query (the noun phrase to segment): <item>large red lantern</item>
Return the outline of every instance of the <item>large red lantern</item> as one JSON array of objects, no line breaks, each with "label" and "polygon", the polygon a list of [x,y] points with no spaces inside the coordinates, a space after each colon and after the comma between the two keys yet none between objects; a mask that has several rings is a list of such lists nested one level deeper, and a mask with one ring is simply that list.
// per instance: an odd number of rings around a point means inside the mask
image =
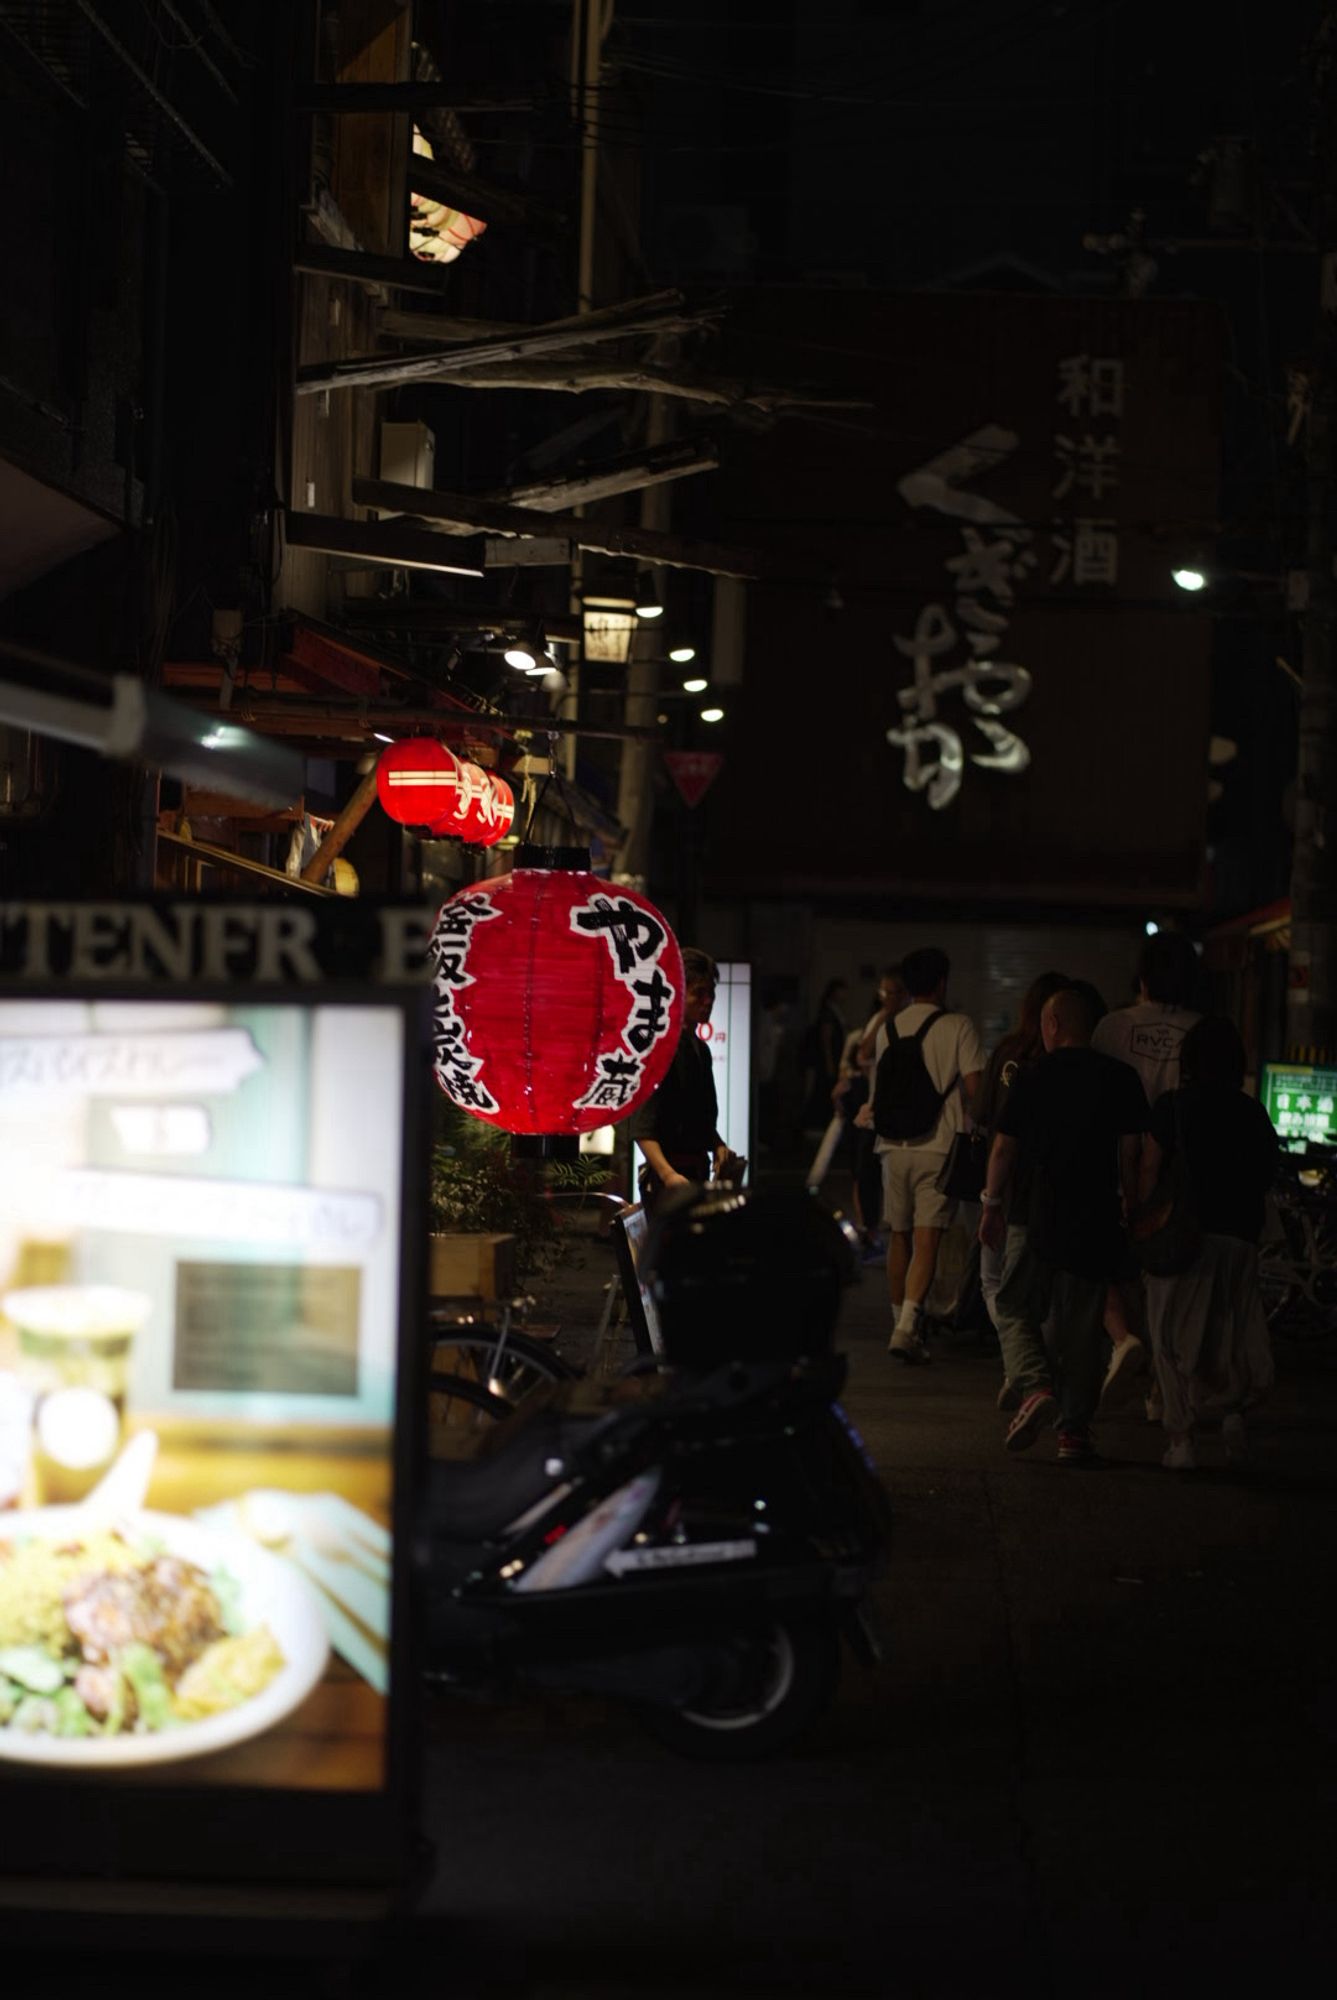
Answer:
[{"label": "large red lantern", "polygon": [[378,760],[376,775],[377,793],[381,805],[390,817],[407,826],[431,826],[452,808],[459,791],[459,761],[445,744],[433,738],[405,738],[387,747]]},{"label": "large red lantern", "polygon": [[524,847],[510,876],[460,890],[439,912],[431,947],[435,994],[435,1071],[442,1088],[462,1109],[519,1137],[522,1151],[573,1151],[578,1133],[625,1119],[660,1082],[674,1056],[682,1021],[684,978],[679,947],[664,917],[639,893],[604,882],[590,871],[588,850]]}]

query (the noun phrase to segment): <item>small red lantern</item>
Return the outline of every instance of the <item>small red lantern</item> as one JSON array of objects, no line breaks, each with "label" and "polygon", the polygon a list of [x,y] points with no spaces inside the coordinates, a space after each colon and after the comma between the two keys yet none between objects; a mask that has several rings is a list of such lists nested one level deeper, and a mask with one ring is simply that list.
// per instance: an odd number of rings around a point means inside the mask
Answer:
[{"label": "small red lantern", "polygon": [[513,793],[506,781],[491,773],[485,773],[486,783],[483,796],[474,802],[463,837],[485,847],[494,846],[508,834],[513,823],[515,806]]},{"label": "small red lantern", "polygon": [[474,817],[477,798],[486,782],[486,774],[468,760],[455,758],[453,781],[427,830],[436,838],[453,837],[467,840],[473,837],[470,828]]},{"label": "small red lantern", "polygon": [[412,826],[432,826],[453,804],[459,789],[459,761],[445,744],[433,738],[406,738],[389,746],[378,759],[376,777],[378,800],[387,814],[401,824]]},{"label": "small red lantern", "polygon": [[590,871],[588,850],[523,846],[512,875],[460,890],[440,910],[431,945],[435,993],[435,1070],[440,1085],[457,1105],[520,1138],[523,1152],[573,1151],[578,1133],[626,1118],[660,1082],[675,1054],[682,1020],[684,981],[680,949],[664,917],[637,892],[608,884]]}]

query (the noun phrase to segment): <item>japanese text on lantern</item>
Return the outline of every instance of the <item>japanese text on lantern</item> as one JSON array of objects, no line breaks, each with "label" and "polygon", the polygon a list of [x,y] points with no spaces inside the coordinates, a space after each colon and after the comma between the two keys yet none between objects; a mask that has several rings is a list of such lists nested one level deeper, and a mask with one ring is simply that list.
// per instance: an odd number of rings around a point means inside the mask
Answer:
[{"label": "japanese text on lantern", "polygon": [[1119,486],[1124,406],[1124,362],[1117,358],[1080,353],[1058,359],[1054,394],[1062,427],[1054,432],[1051,498],[1067,503],[1068,513],[1055,516],[1051,536],[1053,556],[1047,579],[1051,585],[1112,586],[1118,582],[1119,546],[1117,520],[1107,508]]},{"label": "japanese text on lantern", "polygon": [[961,789],[966,759],[961,731],[939,714],[939,698],[959,691],[973,729],[987,746],[971,751],[969,762],[979,768],[1017,775],[1030,766],[1028,746],[998,718],[1024,704],[1032,687],[1030,671],[1000,655],[1017,589],[1036,565],[1033,531],[996,502],[970,490],[968,482],[1006,462],[1019,444],[1016,434],[990,423],[897,482],[899,493],[909,506],[929,508],[961,521],[961,550],[946,561],[951,607],[938,600],[922,606],[912,633],[893,635],[897,653],[912,663],[913,679],[897,695],[902,721],[886,732],[888,742],[906,753],[902,781],[911,792],[925,792],[930,809],[942,810]]},{"label": "japanese text on lantern", "polygon": [[621,1034],[622,1048],[599,1055],[590,1087],[577,1102],[577,1108],[625,1109],[637,1094],[648,1057],[670,1030],[674,990],[660,966],[670,936],[665,925],[642,905],[611,895],[597,894],[571,910],[571,929],[585,935],[602,935],[611,953],[616,978],[626,987],[632,1008]]},{"label": "japanese text on lantern", "polygon": [[469,1054],[464,1025],[455,1005],[457,992],[476,982],[466,968],[469,945],[476,925],[499,917],[501,913],[485,895],[454,897],[442,907],[432,939],[431,958],[434,965],[434,1063],[442,1085],[457,1104],[476,1111],[494,1113],[501,1107],[478,1077],[483,1063]]}]

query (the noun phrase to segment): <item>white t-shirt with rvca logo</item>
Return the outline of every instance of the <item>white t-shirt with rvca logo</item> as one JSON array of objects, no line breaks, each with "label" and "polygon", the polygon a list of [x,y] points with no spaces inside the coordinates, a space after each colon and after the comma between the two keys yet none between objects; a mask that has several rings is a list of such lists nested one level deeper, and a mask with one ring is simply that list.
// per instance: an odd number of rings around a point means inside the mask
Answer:
[{"label": "white t-shirt with rvca logo", "polygon": [[1106,1014],[1095,1028],[1091,1046],[1097,1051],[1133,1066],[1141,1078],[1149,1106],[1154,1106],[1161,1093],[1178,1088],[1180,1080],[1180,1050],[1185,1033],[1201,1018],[1196,1010],[1148,1000]]}]

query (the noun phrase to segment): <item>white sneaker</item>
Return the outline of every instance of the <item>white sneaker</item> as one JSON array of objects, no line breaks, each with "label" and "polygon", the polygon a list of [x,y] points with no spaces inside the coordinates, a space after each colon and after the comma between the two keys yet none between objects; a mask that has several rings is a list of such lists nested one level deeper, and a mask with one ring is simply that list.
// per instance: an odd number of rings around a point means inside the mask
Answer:
[{"label": "white sneaker", "polygon": [[897,1330],[892,1334],[888,1348],[889,1355],[905,1365],[923,1365],[928,1363],[930,1358],[926,1343],[917,1332]]},{"label": "white sneaker", "polygon": [[1163,1456],[1162,1463],[1165,1468],[1175,1471],[1190,1471],[1196,1469],[1197,1463],[1190,1440],[1183,1439],[1171,1444]]}]

